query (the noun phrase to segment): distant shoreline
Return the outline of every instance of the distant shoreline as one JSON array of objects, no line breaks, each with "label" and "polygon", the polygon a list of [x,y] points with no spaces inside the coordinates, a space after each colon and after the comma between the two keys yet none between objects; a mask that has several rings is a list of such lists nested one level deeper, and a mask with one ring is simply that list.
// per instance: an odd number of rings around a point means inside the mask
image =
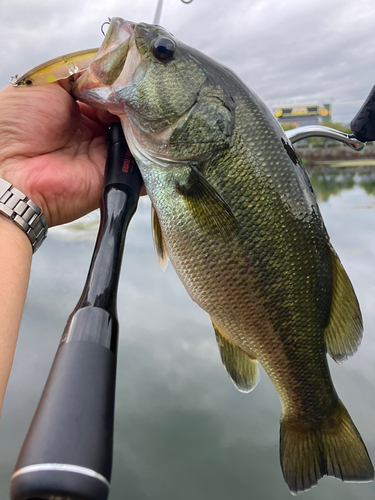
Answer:
[{"label": "distant shoreline", "polygon": [[344,145],[325,147],[298,147],[298,143],[296,148],[304,163],[307,169],[316,171],[323,170],[339,170],[344,169],[345,171],[352,170],[357,172],[362,171],[363,173],[367,172],[371,172],[375,170],[375,147],[373,143],[369,143],[362,151],[357,152]]},{"label": "distant shoreline", "polygon": [[352,174],[350,175],[359,174],[357,175],[375,174],[375,160],[370,163],[365,163],[365,159],[363,162],[351,162],[350,160],[346,161],[326,161],[321,161],[309,162],[305,164],[306,170],[310,173],[317,173],[338,175],[341,174]]}]

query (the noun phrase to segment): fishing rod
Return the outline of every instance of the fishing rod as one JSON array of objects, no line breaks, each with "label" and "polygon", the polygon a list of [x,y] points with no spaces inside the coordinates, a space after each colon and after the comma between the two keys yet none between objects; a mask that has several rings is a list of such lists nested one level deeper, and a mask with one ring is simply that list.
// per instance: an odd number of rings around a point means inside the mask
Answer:
[{"label": "fishing rod", "polygon": [[[160,22],[161,15],[163,6],[163,0],[158,0],[158,2],[154,17],[153,24],[159,24]],[[183,4],[184,3],[187,4],[192,3],[193,0],[181,0]]]},{"label": "fishing rod", "polygon": [[113,123],[109,130],[108,150],[101,201],[101,219],[96,243],[86,282],[81,296],[67,323],[39,404],[19,455],[11,481],[11,500],[106,500],[109,493],[112,463],[113,433],[118,325],[116,301],[119,277],[126,233],[130,221],[136,210],[142,182],[141,174],[127,146],[120,122]]}]

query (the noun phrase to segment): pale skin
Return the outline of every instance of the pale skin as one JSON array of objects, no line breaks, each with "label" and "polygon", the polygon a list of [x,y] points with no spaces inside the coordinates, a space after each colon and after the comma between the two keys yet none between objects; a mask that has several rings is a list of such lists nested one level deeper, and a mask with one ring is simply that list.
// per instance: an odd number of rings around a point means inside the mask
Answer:
[{"label": "pale skin", "polygon": [[[50,227],[75,220],[98,207],[103,179],[107,146],[107,126],[117,118],[107,113],[98,111],[86,105],[76,102],[69,93],[69,82],[62,82],[31,88],[19,88],[7,87],[0,92],[0,176],[29,197],[41,208]],[[32,257],[32,247],[27,237],[15,223],[0,215],[0,410],[2,405],[11,368],[29,280]]]}]

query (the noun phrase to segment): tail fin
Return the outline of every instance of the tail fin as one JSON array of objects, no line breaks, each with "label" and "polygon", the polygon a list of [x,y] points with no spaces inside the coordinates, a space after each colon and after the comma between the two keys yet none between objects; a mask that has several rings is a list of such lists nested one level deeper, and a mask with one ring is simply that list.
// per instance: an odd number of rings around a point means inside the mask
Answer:
[{"label": "tail fin", "polygon": [[317,484],[318,480],[325,475],[335,477],[343,481],[354,482],[368,482],[374,479],[374,469],[366,448],[360,435],[343,404],[339,401],[338,406],[333,415],[325,419],[318,425],[302,422],[288,420],[287,418],[281,420],[280,437],[280,459],[284,478],[290,490],[294,494],[308,489]]}]

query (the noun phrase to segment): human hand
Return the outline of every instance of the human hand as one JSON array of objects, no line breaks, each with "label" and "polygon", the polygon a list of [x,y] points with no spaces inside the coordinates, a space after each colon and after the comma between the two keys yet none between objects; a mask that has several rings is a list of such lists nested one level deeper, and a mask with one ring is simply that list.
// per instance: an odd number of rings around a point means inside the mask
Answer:
[{"label": "human hand", "polygon": [[14,88],[10,86],[3,89],[0,93],[0,176],[11,183],[39,206],[45,215],[49,227],[71,221],[93,210],[99,206],[107,148],[107,126],[118,118],[107,112],[100,111],[81,103],[77,103],[67,91],[58,82],[43,86],[30,88],[26,87]]}]

